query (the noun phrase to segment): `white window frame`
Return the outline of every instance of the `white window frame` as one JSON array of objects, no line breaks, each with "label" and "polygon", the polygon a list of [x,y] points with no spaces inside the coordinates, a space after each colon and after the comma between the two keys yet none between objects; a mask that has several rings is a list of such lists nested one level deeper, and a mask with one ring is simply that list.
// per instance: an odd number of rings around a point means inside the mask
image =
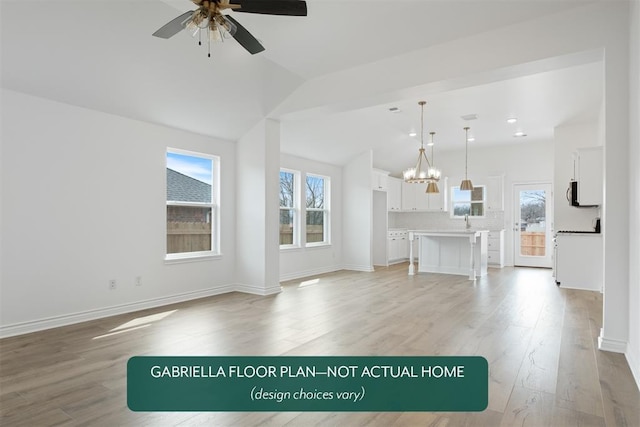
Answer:
[{"label": "white window frame", "polygon": [[[304,231],[305,247],[319,247],[331,245],[330,229],[331,231],[330,222],[330,199],[331,201],[330,184],[331,180],[330,177],[319,174],[310,173],[305,174],[304,197],[305,202],[304,205],[305,209],[304,216]],[[306,207],[306,197],[307,179],[308,177],[319,178],[323,179],[324,203],[324,208],[310,208]],[[320,242],[306,242],[307,228],[306,216],[307,212],[323,212],[323,234],[324,240]]]},{"label": "white window frame", "polygon": [[[456,219],[463,219],[466,217],[463,215],[455,215],[455,204],[464,204],[471,203],[471,205],[476,204],[482,204],[482,211],[484,215],[469,215],[469,218],[486,218],[487,200],[487,185],[474,185],[474,188],[481,187],[483,188],[483,199],[478,201],[455,200],[456,189],[459,191],[459,186],[451,186],[450,209],[450,217]],[[470,212],[473,212],[472,208]]]},{"label": "white window frame", "polygon": [[[215,155],[173,148],[168,147],[165,154],[165,171],[168,167],[167,160],[167,154],[172,153],[212,160],[212,166],[211,203],[171,201],[166,200],[166,177],[165,180],[165,200],[166,204],[165,211],[165,237],[164,241],[165,261],[189,261],[219,257],[222,255],[220,244],[220,202],[219,198],[220,192],[220,157]],[[167,253],[167,216],[166,214],[168,206],[177,206],[211,208],[211,250],[207,251],[186,252],[174,253]]]},{"label": "white window frame", "polygon": [[300,178],[301,174],[300,171],[285,168],[281,168],[280,172],[293,174],[293,207],[279,207],[279,213],[284,210],[293,211],[293,231],[292,244],[280,244],[280,249],[289,249],[300,248],[301,231],[300,186]]}]

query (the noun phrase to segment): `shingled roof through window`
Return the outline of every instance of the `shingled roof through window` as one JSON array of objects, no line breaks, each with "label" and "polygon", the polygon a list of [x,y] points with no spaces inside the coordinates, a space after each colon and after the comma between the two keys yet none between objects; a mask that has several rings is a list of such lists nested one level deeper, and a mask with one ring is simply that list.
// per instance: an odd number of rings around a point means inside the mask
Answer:
[{"label": "shingled roof through window", "polygon": [[167,168],[167,200],[171,201],[192,202],[211,203],[211,185],[190,177],[174,170]]}]

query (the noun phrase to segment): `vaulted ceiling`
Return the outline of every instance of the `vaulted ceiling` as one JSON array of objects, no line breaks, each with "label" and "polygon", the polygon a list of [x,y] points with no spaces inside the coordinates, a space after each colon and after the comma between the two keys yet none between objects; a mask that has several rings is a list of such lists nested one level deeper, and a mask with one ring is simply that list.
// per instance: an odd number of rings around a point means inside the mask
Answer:
[{"label": "vaulted ceiling", "polygon": [[[414,82],[391,95],[331,105],[319,98],[295,102],[297,90],[305,85],[350,70],[398,57],[397,69],[403,68],[402,58],[435,46],[584,6],[585,1],[469,0],[428,1],[308,0],[308,17],[291,17],[230,13],[260,40],[267,50],[252,56],[233,40],[212,46],[212,57],[185,31],[168,40],[151,37],[152,32],[182,12],[195,8],[188,0],[1,1],[2,87],[75,105],[236,141],[265,116],[283,121],[282,151],[340,165],[364,150],[372,148],[382,167],[392,162],[395,154],[403,147],[418,147],[420,117],[417,102],[426,97],[425,132],[435,131],[438,149],[459,149],[463,143],[461,115],[476,113],[479,119],[470,124],[478,144],[511,143],[518,126],[534,141],[552,139],[553,127],[567,122],[596,119],[602,99],[602,64],[596,60],[581,61],[573,66],[484,80],[460,85],[426,89]],[[505,118],[516,115],[520,120],[516,125],[506,125]],[[486,55],[509,55],[487,49]],[[418,131],[418,139],[407,136],[411,130]],[[390,113],[390,107],[398,107],[399,113]]]}]

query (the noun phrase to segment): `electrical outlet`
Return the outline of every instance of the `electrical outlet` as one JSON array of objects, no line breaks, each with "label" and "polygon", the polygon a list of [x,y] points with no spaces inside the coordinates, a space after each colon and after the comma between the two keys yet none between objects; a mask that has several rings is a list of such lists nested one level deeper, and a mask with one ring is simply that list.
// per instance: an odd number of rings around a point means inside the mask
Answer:
[{"label": "electrical outlet", "polygon": [[142,286],[142,277],[140,276],[136,276],[135,279],[135,285],[138,286]]},{"label": "electrical outlet", "polygon": [[111,290],[115,290],[117,286],[116,280],[115,279],[111,279],[110,281],[109,279],[109,289]]}]

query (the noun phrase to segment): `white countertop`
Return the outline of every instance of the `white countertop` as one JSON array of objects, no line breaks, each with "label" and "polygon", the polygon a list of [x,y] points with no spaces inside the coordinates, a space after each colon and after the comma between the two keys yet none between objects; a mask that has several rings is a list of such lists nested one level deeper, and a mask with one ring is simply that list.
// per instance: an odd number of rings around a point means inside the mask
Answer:
[{"label": "white countertop", "polygon": [[474,234],[480,232],[490,232],[486,229],[465,229],[463,230],[409,230],[409,232],[420,234],[442,234],[457,235],[461,235]]},{"label": "white countertop", "polygon": [[591,236],[598,237],[602,236],[602,233],[598,233],[586,232],[574,231],[576,232],[568,232],[556,233],[556,237],[567,236]]}]

